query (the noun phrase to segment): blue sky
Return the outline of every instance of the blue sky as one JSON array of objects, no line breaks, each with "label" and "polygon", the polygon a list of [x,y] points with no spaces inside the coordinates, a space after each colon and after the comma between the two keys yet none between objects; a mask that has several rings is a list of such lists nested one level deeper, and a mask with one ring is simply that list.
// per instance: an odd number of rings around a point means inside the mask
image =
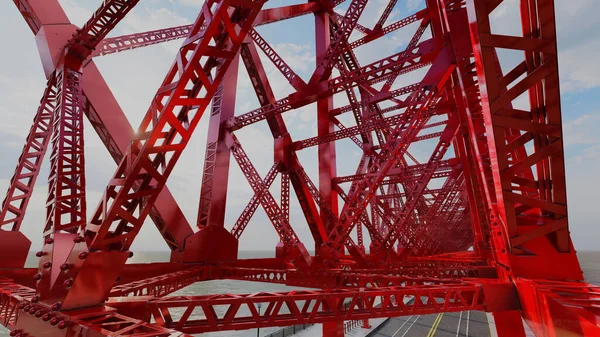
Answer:
[{"label": "blue sky", "polygon": [[[596,193],[600,186],[596,172],[600,172],[600,116],[597,105],[600,92],[600,68],[595,59],[600,49],[599,22],[594,18],[600,9],[600,2],[592,0],[556,1],[564,131],[566,146],[567,178],[571,233],[578,250],[598,249],[596,242],[600,241],[599,216]],[[0,42],[6,51],[0,57],[4,66],[0,72],[0,113],[3,117],[0,133],[2,161],[0,165],[0,191],[5,191],[45,84],[35,42],[29,29],[12,3],[3,1],[0,5],[0,25],[7,34],[0,35]],[[141,49],[96,58],[97,64],[132,124],[136,129],[164,75],[170,66],[180,40]],[[314,30],[312,15],[258,28],[259,32],[280,54],[299,75],[307,80],[314,68]],[[111,34],[118,35],[191,23],[197,14],[201,0],[143,0]],[[195,223],[207,125],[205,119],[200,124],[168,183],[188,219]],[[92,212],[114,170],[114,163],[89,126],[86,130],[86,167],[88,174],[88,215]],[[260,173],[264,176],[272,163],[271,137],[265,123],[241,130],[237,134]],[[403,49],[415,30],[413,25],[356,50],[360,63],[365,64]],[[240,249],[272,249],[277,241],[276,233],[260,208],[241,238]],[[44,201],[46,194],[47,165],[45,165],[28,212],[23,230],[34,243],[34,247],[39,246],[44,219]],[[233,161],[229,191],[230,196],[226,221],[231,226],[251,196],[251,190]],[[314,104],[284,115],[294,140],[316,136]],[[494,14],[493,29],[499,34],[519,34],[517,0],[507,0]],[[60,0],[72,22],[80,26],[100,4],[99,0]],[[337,145],[339,175],[352,174],[360,154],[358,147],[348,140]],[[244,70],[241,65],[236,114],[246,112],[259,106]],[[147,222],[132,249],[167,249],[151,222]],[[268,61],[263,60],[277,99],[284,97],[293,90]],[[409,15],[423,6],[423,0],[400,0],[387,23]],[[371,0],[359,22],[372,28],[386,4],[384,0]],[[316,181],[316,149],[310,148],[298,154],[310,176]],[[310,234],[296,206],[291,220],[301,239],[310,247]],[[426,160],[431,145],[424,142],[412,153],[420,160]],[[270,0],[265,7],[276,7],[300,1]],[[348,102],[341,94],[335,97],[336,107]],[[349,115],[340,119],[347,125],[353,125]],[[417,72],[396,85],[416,79]],[[511,55],[506,54],[506,64],[510,63]],[[273,193],[277,198],[278,188]]]}]

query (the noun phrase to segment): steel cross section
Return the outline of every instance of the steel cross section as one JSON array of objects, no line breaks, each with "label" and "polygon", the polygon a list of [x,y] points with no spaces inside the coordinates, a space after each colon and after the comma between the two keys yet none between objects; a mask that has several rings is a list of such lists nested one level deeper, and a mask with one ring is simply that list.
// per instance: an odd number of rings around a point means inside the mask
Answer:
[{"label": "steel cross section", "polygon": [[[247,226],[253,215],[260,204],[260,195],[254,194],[238,218],[231,230],[232,235],[237,239],[241,236],[244,230]],[[261,193],[269,189],[279,172],[281,163],[276,161],[267,174],[263,182],[264,184],[264,189]],[[284,219],[289,223],[289,208],[284,207],[285,205],[283,192],[282,194],[282,210]],[[282,185],[284,179],[282,176]]]},{"label": "steel cross section", "polygon": [[248,125],[264,120],[269,116],[276,115],[301,107],[314,102],[320,97],[325,97],[343,91],[348,85],[355,86],[376,79],[380,79],[388,75],[412,71],[429,63],[436,57],[440,49],[441,40],[435,39],[430,39],[419,44],[417,48],[403,51],[367,65],[349,73],[345,76],[341,76],[313,85],[309,85],[303,90],[270,104],[231,119],[227,123],[227,127],[234,131]]},{"label": "steel cross section", "polygon": [[[290,171],[291,168],[302,167],[291,147],[292,140],[282,117],[278,115],[267,116],[267,122],[272,135],[274,139],[274,150],[275,160],[281,162],[282,166],[280,170],[288,172],[289,177],[314,240],[316,244],[322,243],[326,235],[325,229],[305,182],[300,179],[294,172]],[[261,105],[273,104],[276,100],[265,72],[256,47],[253,43],[243,44],[240,52],[249,75],[258,100]]]},{"label": "steel cross section", "polygon": [[[90,61],[83,67],[86,74],[83,79],[84,95],[87,91],[85,112],[90,122],[116,162],[120,161],[134,131],[126,126],[130,125],[124,114],[94,63]],[[169,191],[165,189],[159,196],[159,201],[151,212],[151,217],[171,249],[182,248],[184,239],[192,233],[181,211]],[[34,20],[40,24],[31,27],[33,32],[37,34],[42,25],[53,26],[67,25],[69,21],[64,12],[57,1],[20,0],[15,2],[18,8],[24,8],[28,10],[22,13],[27,21]],[[46,69],[48,76],[52,75],[55,69]],[[37,177],[38,170],[33,176]]]},{"label": "steel cross section", "polygon": [[[92,53],[91,57],[101,56],[170,41],[187,37],[193,25],[184,25],[144,32],[130,34],[122,36],[107,38],[103,39]],[[254,26],[259,26],[300,16],[309,14],[321,8],[316,2],[312,2],[305,4],[293,5],[261,10],[254,23]],[[14,0],[20,10],[26,18],[33,18],[33,20],[37,20],[29,9],[26,0]],[[35,34],[39,28],[35,28],[40,24],[28,21],[32,26]],[[285,62],[280,58],[281,62]]]},{"label": "steel cross section", "polygon": [[422,89],[412,94],[408,100],[410,105],[405,112],[408,116],[407,121],[396,127],[390,137],[391,141],[383,146],[382,151],[386,155],[381,155],[369,170],[372,174],[359,183],[353,183],[356,187],[350,189],[355,191],[348,195],[350,201],[345,204],[340,217],[341,225],[329,235],[326,249],[337,249],[353,228],[354,223],[360,216],[376,191],[375,187],[379,184],[395,164],[397,160],[406,150],[411,141],[425,124],[426,118],[422,118],[423,111],[433,105],[438,99],[438,90],[443,91],[445,83],[453,68],[451,64],[451,55],[446,51],[439,54],[438,58],[422,82]]},{"label": "steel cross section", "polygon": [[226,136],[226,142],[230,149],[232,154],[249,183],[278,234],[280,240],[289,252],[291,260],[297,262],[299,266],[304,268],[311,264],[309,253],[300,241],[290,224],[284,216],[271,193],[267,189],[264,182],[260,177],[257,171],[249,159],[235,135],[228,133]]},{"label": "steel cross section", "polygon": [[[180,62],[186,60],[186,65],[176,62],[164,81],[155,98],[157,104],[152,105],[140,128],[140,137],[133,142],[122,161],[85,233],[90,251],[89,255],[79,247],[72,250],[66,261],[79,261],[76,268],[70,268],[68,273],[61,274],[57,283],[68,280],[69,286],[58,298],[63,298],[62,307],[66,309],[94,305],[102,302],[120,272],[128,255],[127,251],[145,218],[149,213],[175,163],[209,102],[250,25],[260,9],[262,2],[248,3],[240,6],[225,1],[218,3],[213,12],[206,7],[197,20],[191,36],[184,44],[179,55]],[[90,290],[86,279],[99,272],[86,266],[95,264],[99,261],[109,261],[116,266],[101,276],[102,282],[96,283],[87,298],[83,299],[75,295],[81,287]],[[222,65],[211,80],[206,74],[197,78],[188,76],[192,73],[209,72],[219,61]],[[218,48],[223,49],[216,55],[212,54],[209,39],[216,39]],[[202,37],[194,36],[205,23],[209,26]],[[186,92],[182,90],[189,83],[194,86],[194,90]],[[179,69],[184,76],[173,83]],[[209,54],[207,62],[200,63],[201,56]],[[134,215],[126,212],[131,212],[139,206],[141,211]],[[161,99],[171,96],[164,106]],[[80,253],[85,253],[85,261],[81,261]],[[235,9],[231,12],[226,11],[230,5]],[[158,108],[162,112],[158,119]]]}]

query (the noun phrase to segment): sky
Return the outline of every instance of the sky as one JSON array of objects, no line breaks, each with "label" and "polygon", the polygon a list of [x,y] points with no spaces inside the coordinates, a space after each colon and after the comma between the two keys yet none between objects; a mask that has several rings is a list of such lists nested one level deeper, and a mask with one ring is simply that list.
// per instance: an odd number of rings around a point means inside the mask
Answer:
[{"label": "sky", "polygon": [[[600,2],[593,0],[557,1],[556,7],[562,106],[567,178],[570,231],[577,250],[599,250],[600,237],[597,192],[600,188],[600,134],[600,114],[597,105],[600,94],[600,68],[595,57],[600,50],[600,23],[595,17],[600,9]],[[0,37],[2,48],[0,78],[0,115],[4,116],[0,128],[0,192],[7,188],[46,82],[32,33],[12,3],[4,1],[0,3],[0,25],[4,32]],[[155,92],[171,64],[181,40],[96,58],[96,63],[134,128],[138,126]],[[307,80],[314,69],[315,57],[314,19],[309,15],[261,27],[257,30],[300,76]],[[115,36],[192,23],[202,3],[198,0],[142,0],[109,36]],[[198,204],[208,118],[203,118],[169,180],[168,185],[189,221],[195,223]],[[116,166],[90,125],[86,124],[85,132],[88,218],[93,211]],[[272,138],[265,123],[259,123],[235,133],[263,178],[272,164]],[[32,249],[41,248],[41,236],[45,215],[44,203],[47,191],[48,163],[46,159],[26,215],[22,230],[33,242]],[[363,65],[404,49],[416,28],[414,24],[354,50]],[[272,250],[277,242],[277,236],[264,212],[260,208],[241,237],[240,250]],[[232,160],[227,204],[226,227],[231,228],[253,193],[236,163]],[[315,108],[313,104],[282,115],[294,140],[316,136]],[[513,35],[520,34],[517,0],[508,0],[493,13],[492,29],[495,33]],[[79,26],[88,20],[102,1],[98,0],[59,0],[73,24]],[[348,139],[337,143],[338,175],[353,175],[361,150]],[[241,64],[235,114],[240,114],[256,108],[258,104],[244,68]],[[131,250],[167,250],[166,245],[150,220],[146,221]],[[282,98],[294,91],[268,60],[262,58],[276,98]],[[312,246],[312,239],[296,201],[292,198],[291,222],[298,235],[308,248]],[[394,22],[424,7],[423,0],[399,0],[387,23]],[[384,0],[371,0],[358,23],[372,28],[388,2]],[[316,147],[300,151],[298,155],[311,179],[317,181]],[[423,142],[411,152],[420,161],[426,161],[434,143]],[[503,67],[509,67],[517,58],[513,53],[500,53]],[[270,0],[264,8],[275,7],[301,2],[285,0]],[[409,75],[395,83],[396,87],[422,76],[424,70]],[[335,107],[344,105],[348,102],[341,94],[334,97]],[[351,114],[346,114],[339,119],[347,126],[352,126]],[[277,198],[279,194],[278,187],[271,192]],[[343,13],[347,4],[342,4],[338,10]],[[279,186],[278,178],[272,186]]]}]

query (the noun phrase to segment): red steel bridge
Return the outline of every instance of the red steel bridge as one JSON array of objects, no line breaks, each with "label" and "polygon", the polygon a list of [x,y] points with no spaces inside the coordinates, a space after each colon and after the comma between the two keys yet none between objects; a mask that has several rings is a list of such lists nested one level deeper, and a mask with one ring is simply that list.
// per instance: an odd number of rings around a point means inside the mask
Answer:
[{"label": "red steel bridge", "polygon": [[[397,0],[390,0],[373,28],[358,24],[368,0],[320,0],[263,10],[266,0],[205,0],[194,24],[117,37],[107,37],[139,0],[105,0],[82,27],[72,25],[57,0],[12,0],[35,37],[47,83],[0,212],[0,322],[16,336],[180,336],[207,332],[322,322],[324,336],[343,336],[342,321],[468,310],[493,312],[499,337],[524,336],[524,320],[537,336],[599,336],[600,288],[585,283],[569,233],[554,10],[554,0],[518,0],[522,35],[510,36],[494,32],[492,13],[507,0],[426,0],[426,8],[397,21],[388,20]],[[135,133],[94,62],[94,58],[175,39],[184,41]],[[210,120],[196,223],[186,219],[165,184],[202,117]],[[257,31],[256,27],[304,15],[314,17],[316,65],[309,80],[301,78]],[[83,128],[86,117],[117,165],[97,207],[87,210]],[[38,268],[23,268],[31,243],[20,230],[46,151],[50,162],[46,211],[42,247],[35,247]],[[196,282],[222,279],[279,283],[313,290],[201,296],[169,296],[174,292]],[[238,241],[259,206],[264,210],[280,240],[270,245],[277,257],[265,259],[238,259]],[[131,245],[146,219],[154,223],[172,252],[170,263],[127,264]],[[266,123],[273,137],[274,160],[269,173],[261,177],[235,132],[255,123]],[[360,63],[353,50],[398,30],[417,26],[405,49],[370,63]],[[231,165],[237,165],[255,193],[233,226],[225,223],[228,174]],[[317,137],[294,140],[282,115],[315,102]],[[261,107],[234,116],[238,69],[244,66]],[[362,154],[353,176],[336,175],[336,142],[350,139]],[[271,62],[295,90],[288,97],[275,97],[263,62]],[[310,178],[296,154],[309,147],[317,147],[318,181]],[[423,139],[435,142],[428,160],[419,162],[411,152]],[[307,225],[314,240],[313,255],[296,234],[298,227]],[[290,220],[290,193],[294,191],[303,217]],[[506,68],[501,50],[517,51],[521,60]],[[346,97],[348,105],[334,106],[333,95]],[[416,74],[424,74],[408,85],[397,85]],[[342,124],[342,114],[352,114],[353,123]]]}]

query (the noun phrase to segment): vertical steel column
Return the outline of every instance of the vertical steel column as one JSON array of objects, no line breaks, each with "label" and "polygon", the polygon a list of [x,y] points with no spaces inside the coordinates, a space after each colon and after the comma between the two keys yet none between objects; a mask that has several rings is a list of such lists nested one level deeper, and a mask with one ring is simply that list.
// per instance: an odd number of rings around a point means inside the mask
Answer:
[{"label": "vertical steel column", "polygon": [[232,62],[226,74],[213,99],[208,131],[199,207],[197,225],[200,229],[209,226],[223,226],[225,214],[230,158],[230,151],[225,142],[223,122],[234,116],[237,85],[239,62],[239,54]]},{"label": "vertical steel column", "polygon": [[48,196],[46,205],[46,222],[43,236],[48,239],[53,233],[62,232],[74,233],[85,227],[86,213],[85,174],[83,128],[83,99],[81,73],[66,64],[56,72],[57,102],[53,123],[52,152],[50,159],[51,165],[48,186]]},{"label": "vertical steel column", "polygon": [[[319,185],[320,193],[327,202],[334,214],[338,215],[338,197],[332,185],[332,180],[336,175],[336,151],[334,142],[328,142],[318,145]],[[320,12],[315,14],[316,61],[322,59],[329,48],[330,44],[330,25],[329,14],[325,12]],[[334,125],[330,119],[330,111],[333,107],[333,96],[328,96],[317,101],[317,133],[319,137],[324,137],[334,131]],[[321,209],[321,218],[327,234],[333,229],[334,225],[325,212]]]},{"label": "vertical steel column", "polygon": [[[336,171],[335,142],[327,142],[318,145],[318,154],[319,190],[321,195],[325,200],[335,215],[339,215],[337,194],[332,187],[332,180],[336,175]],[[322,11],[315,14],[316,63],[322,59],[329,48],[330,44],[330,21],[328,13]],[[334,125],[330,120],[330,111],[333,107],[333,96],[328,96],[317,101],[317,136],[323,137],[334,131],[333,127]],[[343,321],[336,322],[327,322],[322,324],[323,337],[336,337],[344,335]],[[325,211],[321,208],[320,212],[321,220],[325,229],[328,234],[335,226]]]},{"label": "vertical steel column", "polygon": [[223,122],[234,116],[239,64],[239,53],[233,60],[213,98],[209,123],[198,213],[197,225],[200,230],[186,239],[184,252],[173,252],[171,260],[188,262],[209,261],[224,261],[237,259],[238,241],[233,235],[224,228],[230,161],[230,149],[225,143],[225,132]]}]

